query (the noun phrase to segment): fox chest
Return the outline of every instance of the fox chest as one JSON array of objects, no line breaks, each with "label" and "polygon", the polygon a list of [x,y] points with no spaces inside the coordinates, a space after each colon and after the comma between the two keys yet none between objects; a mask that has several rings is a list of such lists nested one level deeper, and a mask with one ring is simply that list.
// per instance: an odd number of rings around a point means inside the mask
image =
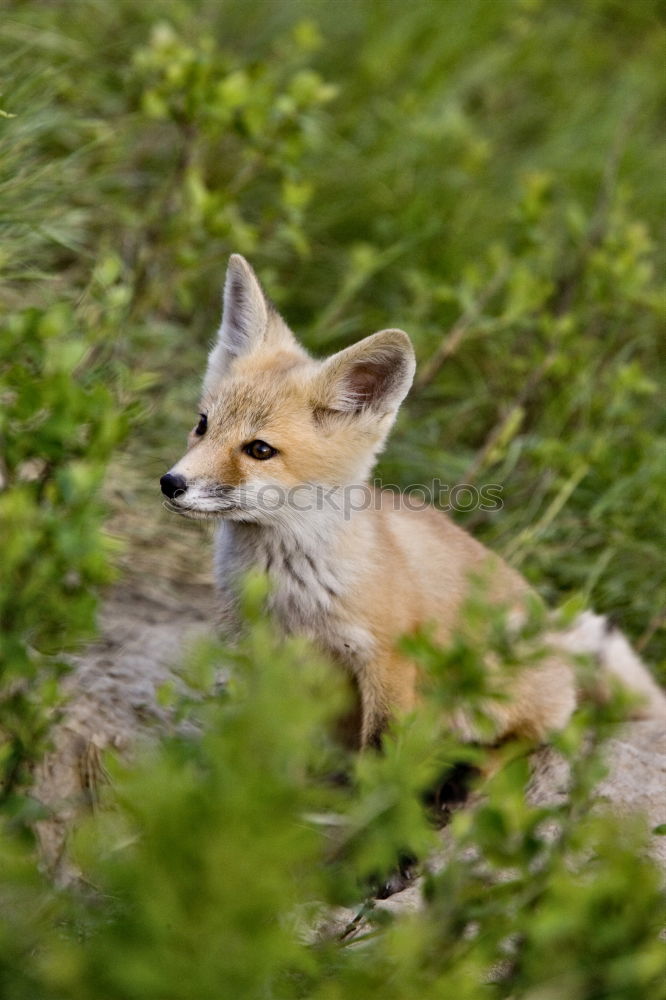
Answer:
[{"label": "fox chest", "polygon": [[278,536],[260,539],[261,544],[232,544],[230,539],[218,539],[216,550],[216,573],[218,585],[224,590],[235,590],[243,574],[253,569],[266,573],[270,582],[269,611],[286,634],[302,635],[354,669],[371,657],[373,643],[371,635],[349,610],[350,587],[349,568],[299,545],[290,545]]}]

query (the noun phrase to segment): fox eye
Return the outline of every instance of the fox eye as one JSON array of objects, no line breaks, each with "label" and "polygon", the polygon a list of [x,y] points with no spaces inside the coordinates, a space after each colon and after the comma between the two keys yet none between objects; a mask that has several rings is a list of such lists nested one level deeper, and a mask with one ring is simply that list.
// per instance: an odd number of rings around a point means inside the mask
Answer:
[{"label": "fox eye", "polygon": [[277,450],[265,442],[257,439],[244,446],[243,451],[251,457],[257,460],[266,460],[272,458],[277,452]]},{"label": "fox eye", "polygon": [[201,413],[199,421],[195,429],[195,434],[199,436],[203,436],[207,429],[207,414]]}]

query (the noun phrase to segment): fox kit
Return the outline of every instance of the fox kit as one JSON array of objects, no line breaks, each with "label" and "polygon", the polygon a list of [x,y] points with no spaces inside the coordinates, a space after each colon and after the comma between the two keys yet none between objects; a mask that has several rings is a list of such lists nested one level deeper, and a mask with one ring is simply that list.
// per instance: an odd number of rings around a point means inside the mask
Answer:
[{"label": "fox kit", "polygon": [[[412,510],[392,492],[371,491],[366,482],[414,377],[415,357],[408,335],[397,329],[385,329],[321,362],[310,357],[269,302],[249,264],[239,255],[231,256],[226,277],[222,323],[205,373],[199,420],[189,435],[187,454],[160,480],[171,509],[191,518],[216,518],[215,569],[224,622],[233,623],[238,580],[251,567],[266,572],[271,582],[270,612],[284,632],[305,635],[346,670],[356,689],[358,710],[349,741],[360,747],[376,743],[391,717],[414,708],[418,695],[417,667],[397,646],[398,638],[428,623],[441,643],[452,636],[473,575],[482,572],[491,582],[490,599],[519,615],[530,589],[521,576],[436,509]],[[496,740],[512,734],[539,741],[567,723],[577,701],[575,676],[565,651],[590,653],[642,697],[645,713],[666,716],[666,699],[620,633],[608,629],[603,618],[586,612],[558,643],[565,650],[511,676],[507,699],[488,706]],[[458,717],[452,721],[467,739],[477,736],[468,720]]]}]

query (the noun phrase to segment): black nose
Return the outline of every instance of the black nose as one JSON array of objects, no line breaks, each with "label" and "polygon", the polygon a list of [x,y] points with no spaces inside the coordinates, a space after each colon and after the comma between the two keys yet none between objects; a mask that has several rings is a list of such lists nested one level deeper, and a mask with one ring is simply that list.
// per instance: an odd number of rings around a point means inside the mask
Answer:
[{"label": "black nose", "polygon": [[164,495],[171,499],[175,498],[177,494],[185,493],[187,489],[187,484],[185,478],[180,475],[175,475],[171,473],[166,473],[160,480],[161,489]]}]

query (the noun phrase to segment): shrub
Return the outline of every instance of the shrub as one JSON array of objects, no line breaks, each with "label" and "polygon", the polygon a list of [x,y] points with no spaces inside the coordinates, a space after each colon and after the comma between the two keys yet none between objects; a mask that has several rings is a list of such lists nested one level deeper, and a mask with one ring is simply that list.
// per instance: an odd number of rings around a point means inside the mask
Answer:
[{"label": "shrub", "polygon": [[[209,334],[217,321],[222,270],[230,251],[248,253],[279,306],[313,351],[327,352],[388,323],[408,328],[420,356],[420,375],[380,471],[386,481],[502,486],[503,509],[455,515],[518,566],[552,604],[573,597],[615,614],[649,658],[664,657],[662,568],[663,419],[655,403],[663,306],[655,221],[663,207],[663,145],[657,140],[662,36],[657,2],[510,0],[327,5],[155,0],[151,2],[7,3],[0,46],[5,70],[0,181],[4,207],[0,286],[7,305],[0,342],[1,516],[3,539],[0,759],[0,989],[13,998],[363,997],[630,997],[658,996],[665,969],[657,940],[662,904],[657,873],[644,854],[644,829],[588,810],[604,717],[581,714],[558,740],[574,771],[568,804],[538,808],[525,802],[525,749],[510,746],[482,801],[455,816],[444,868],[426,878],[424,912],[395,920],[370,901],[372,883],[387,876],[404,852],[424,856],[438,840],[422,798],[439,773],[461,758],[479,764],[479,753],[458,746],[442,728],[440,705],[481,698],[480,644],[499,641],[502,655],[518,656],[476,611],[477,644],[464,637],[443,651],[423,635],[405,640],[433,679],[424,712],[394,728],[382,753],[342,760],[325,733],[343,697],[327,667],[299,642],[276,645],[264,621],[260,580],[248,591],[249,635],[236,651],[211,643],[188,666],[189,697],[171,706],[182,728],[130,763],[107,760],[113,779],[101,809],[72,834],[81,883],[57,891],[39,872],[28,834],[40,808],[29,795],[30,770],[43,752],[61,699],[58,683],[70,650],[93,633],[96,592],[112,573],[100,485],[130,425],[141,429],[126,446],[127,466],[144,471],[183,434]],[[364,934],[315,932],[339,904],[365,913]],[[220,694],[212,678],[221,660],[233,664],[232,681]],[[326,779],[342,766],[352,774],[346,787]]]}]

